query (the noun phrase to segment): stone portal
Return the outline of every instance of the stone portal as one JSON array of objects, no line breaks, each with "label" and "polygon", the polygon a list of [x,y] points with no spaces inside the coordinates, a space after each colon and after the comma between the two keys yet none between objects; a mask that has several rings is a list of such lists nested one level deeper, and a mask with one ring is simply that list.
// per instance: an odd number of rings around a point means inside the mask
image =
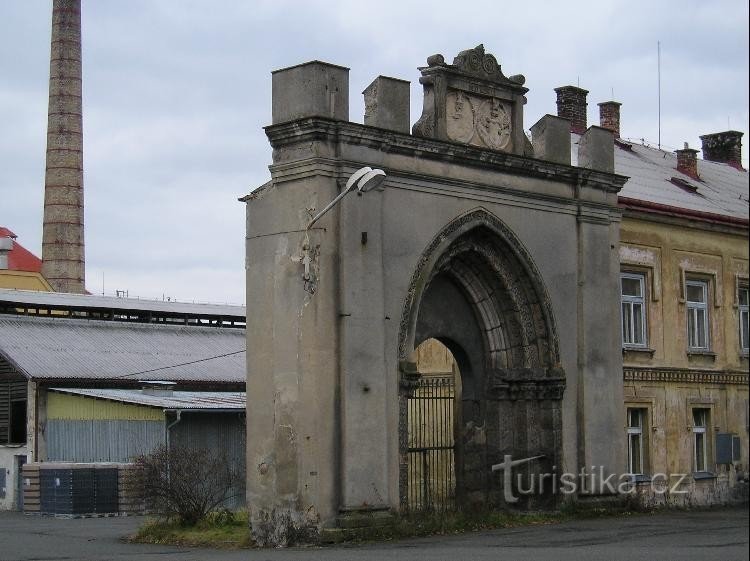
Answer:
[{"label": "stone portal", "polygon": [[[262,544],[276,545],[317,539],[323,531],[377,522],[403,510],[409,480],[404,475],[408,433],[407,402],[421,379],[414,366],[414,351],[424,339],[435,338],[446,344],[458,362],[461,409],[455,436],[455,474],[459,508],[509,507],[502,477],[491,469],[507,457],[536,458],[512,470],[527,476],[554,470],[576,473],[580,466],[599,466],[605,476],[625,464],[612,436],[622,429],[621,359],[618,322],[618,224],[617,193],[626,178],[612,174],[612,134],[595,126],[583,135],[578,167],[570,166],[570,129],[557,117],[545,116],[533,128],[532,142],[523,133],[524,78],[504,75],[496,59],[479,47],[460,53],[450,65],[438,54],[422,70],[425,110],[410,134],[408,89],[403,80],[380,76],[365,91],[367,112],[364,125],[348,121],[348,69],[317,61],[273,72],[273,123],[265,129],[273,150],[270,181],[243,199],[247,204],[248,502],[254,536]],[[380,188],[359,196],[350,194],[308,229],[309,221],[342,191],[349,177],[362,166],[384,169],[388,176]],[[519,505],[549,505],[557,497],[538,492]]]}]

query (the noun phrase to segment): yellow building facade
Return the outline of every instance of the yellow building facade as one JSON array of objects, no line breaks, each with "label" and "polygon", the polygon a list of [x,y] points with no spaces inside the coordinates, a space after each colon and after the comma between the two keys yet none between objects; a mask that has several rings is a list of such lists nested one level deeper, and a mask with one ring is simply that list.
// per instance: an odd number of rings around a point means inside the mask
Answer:
[{"label": "yellow building facade", "polygon": [[0,288],[40,291],[52,291],[52,288],[43,276],[37,272],[20,271],[4,270],[0,270]]},{"label": "yellow building facade", "polygon": [[704,217],[685,217],[626,209],[621,226],[621,283],[623,346],[623,376],[626,417],[623,421],[623,441],[627,449],[627,471],[640,483],[638,491],[643,503],[688,505],[723,503],[739,499],[747,490],[748,454],[748,234],[747,221]]},{"label": "yellow building facade", "polygon": [[41,291],[53,291],[52,287],[40,272],[42,263],[40,259],[17,242],[17,236],[6,227],[0,226],[0,288],[11,289]]}]

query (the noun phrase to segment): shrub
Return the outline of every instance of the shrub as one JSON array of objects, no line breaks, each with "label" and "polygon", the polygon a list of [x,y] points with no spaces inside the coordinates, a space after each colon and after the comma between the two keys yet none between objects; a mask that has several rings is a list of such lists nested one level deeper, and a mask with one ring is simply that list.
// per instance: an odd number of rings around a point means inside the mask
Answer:
[{"label": "shrub", "polygon": [[193,526],[212,512],[220,508],[223,503],[234,496],[234,490],[242,475],[235,469],[226,457],[211,450],[201,448],[169,447],[161,446],[150,453],[139,457],[135,462],[142,468],[144,493],[149,508],[152,512],[177,521],[183,525]]}]

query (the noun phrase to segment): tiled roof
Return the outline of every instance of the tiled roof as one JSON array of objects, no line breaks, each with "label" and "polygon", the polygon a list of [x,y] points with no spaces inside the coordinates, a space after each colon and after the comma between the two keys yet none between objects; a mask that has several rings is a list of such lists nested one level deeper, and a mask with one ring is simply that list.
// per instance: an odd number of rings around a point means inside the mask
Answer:
[{"label": "tiled roof", "polygon": [[10,237],[13,241],[13,246],[8,255],[8,270],[18,271],[33,272],[37,273],[41,272],[41,260],[25,248],[16,240],[17,236],[12,231],[5,227],[0,226],[0,238],[6,238]]},{"label": "tiled roof", "polygon": [[[698,181],[676,170],[677,158],[674,153],[639,144],[619,141],[615,145],[615,173],[630,177],[619,194],[621,199],[630,199],[677,209],[744,220],[748,220],[749,212],[748,198],[749,184],[748,173],[726,164],[698,159]],[[571,134],[572,165],[577,165],[579,135]]]},{"label": "tiled roof", "polygon": [[180,326],[29,316],[0,316],[0,355],[23,374],[33,379],[102,381],[130,383],[139,380],[156,380],[197,383],[244,383],[246,375],[245,364],[245,330],[216,327]]}]

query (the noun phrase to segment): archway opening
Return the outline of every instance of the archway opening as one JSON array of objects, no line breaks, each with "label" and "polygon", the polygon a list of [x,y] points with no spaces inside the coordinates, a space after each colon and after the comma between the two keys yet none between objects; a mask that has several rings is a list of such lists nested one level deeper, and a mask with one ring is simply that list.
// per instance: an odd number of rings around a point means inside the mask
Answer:
[{"label": "archway opening", "polygon": [[450,348],[437,339],[431,338],[422,342],[415,351],[417,370],[420,376],[419,381],[407,402],[407,415],[408,431],[407,454],[408,491],[407,506],[410,512],[436,512],[454,510],[456,506],[456,436],[461,416],[461,377],[457,362]]},{"label": "archway opening", "polygon": [[[534,463],[515,469],[529,477],[551,472],[558,463],[561,449],[561,400],[565,384],[564,372],[560,369],[554,324],[548,298],[540,276],[525,249],[504,225],[486,213],[479,211],[475,213],[477,225],[469,226],[458,221],[439,235],[428,249],[413,277],[414,299],[407,299],[405,315],[407,330],[402,331],[402,412],[408,420],[416,415],[410,409],[426,377],[419,365],[414,372],[409,365],[419,360],[424,342],[436,340],[449,351],[454,360],[453,377],[461,390],[453,393],[453,473],[449,481],[454,493],[445,508],[474,509],[507,505],[503,480],[491,470],[507,458],[535,458]],[[431,478],[409,476],[407,467],[416,469],[414,460],[406,461],[407,432],[413,425],[404,423],[400,439],[402,455],[401,472],[402,504],[431,506],[429,501],[413,502],[410,494],[426,493],[414,487],[421,484],[429,493]],[[549,492],[526,496],[516,505],[524,508],[551,503]]]}]

